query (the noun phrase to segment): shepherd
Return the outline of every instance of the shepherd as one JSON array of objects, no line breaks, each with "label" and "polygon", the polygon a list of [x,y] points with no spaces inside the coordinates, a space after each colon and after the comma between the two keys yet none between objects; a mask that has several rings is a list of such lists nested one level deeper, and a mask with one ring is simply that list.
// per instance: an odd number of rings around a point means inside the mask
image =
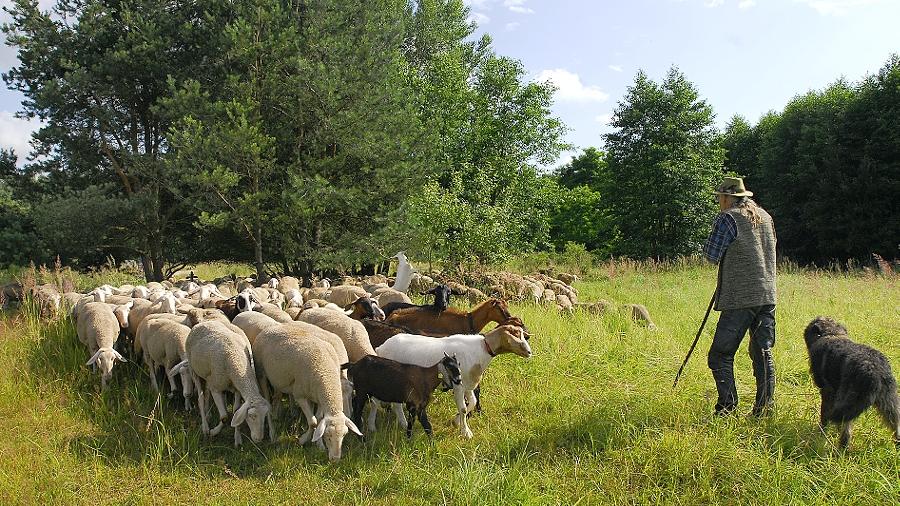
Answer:
[{"label": "shepherd", "polygon": [[721,313],[708,355],[708,365],[715,381],[718,397],[714,411],[719,416],[731,413],[737,408],[738,400],[733,367],[735,355],[748,329],[750,334],[749,348],[756,385],[756,398],[751,414],[758,417],[767,414],[772,406],[775,386],[775,371],[773,353],[775,338],[776,276],[776,236],[771,216],[750,198],[754,194],[745,188],[741,177],[726,177],[714,191],[720,210],[713,224],[713,229],[703,249],[705,257],[712,263],[721,263],[715,300],[715,310]]}]

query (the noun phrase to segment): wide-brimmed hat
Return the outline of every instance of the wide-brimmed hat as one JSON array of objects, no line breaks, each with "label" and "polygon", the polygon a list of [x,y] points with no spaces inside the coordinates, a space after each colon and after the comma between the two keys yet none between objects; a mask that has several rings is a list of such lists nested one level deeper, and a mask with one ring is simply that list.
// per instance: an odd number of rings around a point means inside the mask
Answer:
[{"label": "wide-brimmed hat", "polygon": [[739,177],[725,177],[720,185],[715,189],[714,193],[719,194],[728,195],[736,197],[748,197],[753,195],[753,193],[747,190],[744,185],[743,179]]}]

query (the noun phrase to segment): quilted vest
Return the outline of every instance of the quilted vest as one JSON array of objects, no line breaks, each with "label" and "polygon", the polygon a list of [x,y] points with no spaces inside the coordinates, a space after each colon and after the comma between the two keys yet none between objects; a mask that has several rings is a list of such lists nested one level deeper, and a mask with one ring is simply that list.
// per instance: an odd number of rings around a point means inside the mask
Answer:
[{"label": "quilted vest", "polygon": [[760,207],[761,222],[754,228],[749,219],[736,207],[723,211],[732,216],[737,224],[737,237],[728,247],[721,267],[719,292],[715,307],[717,311],[776,304],[776,262],[775,253],[776,237],[771,216]]}]

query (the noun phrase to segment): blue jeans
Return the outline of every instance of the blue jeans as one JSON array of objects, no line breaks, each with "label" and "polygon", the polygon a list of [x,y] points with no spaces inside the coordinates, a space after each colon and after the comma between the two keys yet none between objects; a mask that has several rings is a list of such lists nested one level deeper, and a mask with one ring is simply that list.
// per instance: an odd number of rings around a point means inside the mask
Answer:
[{"label": "blue jeans", "polygon": [[760,414],[771,405],[774,393],[775,379],[775,371],[772,351],[775,341],[775,305],[764,305],[754,307],[722,311],[717,326],[708,357],[708,364],[716,383],[718,397],[715,409],[717,413],[723,414],[734,410],[738,403],[738,399],[733,370],[734,357],[746,332],[750,331],[750,343],[749,348],[757,389],[753,413]]}]

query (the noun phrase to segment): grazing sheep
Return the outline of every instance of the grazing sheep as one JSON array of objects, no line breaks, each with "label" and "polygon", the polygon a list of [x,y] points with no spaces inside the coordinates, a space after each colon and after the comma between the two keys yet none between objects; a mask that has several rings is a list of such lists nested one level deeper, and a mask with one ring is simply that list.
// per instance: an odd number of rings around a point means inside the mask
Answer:
[{"label": "grazing sheep", "polygon": [[556,294],[556,305],[558,310],[561,311],[572,312],[573,308],[573,304],[567,295],[563,294]]},{"label": "grazing sheep", "polygon": [[350,285],[340,285],[332,288],[327,300],[341,307],[346,307],[356,300],[361,297],[367,297],[368,293],[362,287]]},{"label": "grazing sheep", "polygon": [[803,332],[809,355],[811,375],[821,394],[820,426],[824,431],[830,421],[841,425],[840,446],[843,450],[849,445],[853,421],[873,404],[891,432],[896,445],[900,447],[900,400],[897,393],[897,384],[887,357],[878,350],[850,340],[846,328],[830,318],[820,316],[811,321]]},{"label": "grazing sheep", "polygon": [[408,259],[405,253],[401,251],[391,258],[398,258],[397,274],[392,288],[397,291],[405,294],[409,289],[410,284],[412,280],[412,276],[415,271]]},{"label": "grazing sheep", "polygon": [[295,277],[289,276],[284,276],[280,278],[280,283],[278,289],[287,296],[288,291],[293,290],[299,290],[301,284],[299,279]]},{"label": "grazing sheep", "polygon": [[304,293],[302,294],[304,299],[308,301],[314,299],[326,299],[332,288],[322,287],[314,287],[309,289]]},{"label": "grazing sheep", "polygon": [[[259,442],[264,436],[264,421],[269,417],[270,405],[260,394],[250,344],[246,337],[238,327],[218,321],[204,321],[193,327],[186,339],[187,359],[181,362],[170,370],[169,375],[179,374],[183,368],[189,367],[197,392],[203,435],[216,436],[224,426],[227,415],[224,392],[233,391],[235,395],[234,410],[231,426],[235,428],[234,443],[236,447],[241,445],[240,425],[246,421],[250,429],[252,441]],[[207,421],[206,390],[211,394],[219,413],[219,424],[211,430]]]},{"label": "grazing sheep", "polygon": [[[156,393],[160,391],[157,379],[157,369],[162,365],[171,387],[168,397],[172,397],[177,388],[174,376],[168,374],[174,366],[186,359],[186,340],[192,328],[166,318],[147,318],[141,322],[138,335],[142,343],[143,359],[149,370],[151,386]],[[193,383],[189,372],[186,367],[180,371],[185,410],[189,410]]]},{"label": "grazing sheep", "polygon": [[292,317],[281,309],[279,306],[271,303],[263,303],[253,308],[255,312],[259,312],[266,315],[280,323],[285,323],[294,321]]},{"label": "grazing sheep", "polygon": [[251,311],[238,314],[231,322],[243,330],[251,344],[254,342],[258,334],[263,330],[274,325],[278,325],[280,322],[261,312]]},{"label": "grazing sheep", "polygon": [[285,299],[285,303],[287,308],[295,307],[299,308],[303,306],[304,300],[299,290],[297,289],[289,289],[284,293]]},{"label": "grazing sheep", "polygon": [[657,330],[657,327],[651,318],[648,310],[645,306],[638,304],[627,304],[622,307],[630,313],[631,319],[642,325],[646,325],[649,330],[653,331]]},{"label": "grazing sheep", "polygon": [[477,334],[471,335],[460,334],[439,338],[408,334],[399,334],[389,339],[376,349],[377,355],[404,363],[426,367],[439,361],[445,353],[457,357],[462,373],[462,383],[454,388],[454,396],[458,410],[455,421],[463,437],[472,438],[472,433],[467,423],[467,415],[477,406],[474,389],[479,386],[483,375],[493,358],[500,354],[511,353],[527,358],[531,358],[532,352],[521,327],[510,325],[501,325],[484,335]]},{"label": "grazing sheep", "polygon": [[[342,394],[340,365],[333,347],[315,335],[314,327],[310,325],[285,324],[268,328],[259,334],[253,345],[253,351],[256,361],[258,382],[270,384],[276,394],[286,393],[294,397],[307,419],[310,429],[300,438],[300,445],[312,440],[324,439],[329,459],[333,462],[340,459],[342,442],[348,430],[362,436],[356,425],[345,415]],[[274,442],[275,432],[270,420],[270,437]],[[310,403],[318,404],[317,413],[313,413]]]},{"label": "grazing sheep", "polygon": [[101,390],[105,390],[107,382],[111,377],[111,371],[116,361],[127,362],[125,358],[113,348],[120,331],[120,324],[115,315],[111,306],[104,303],[92,302],[86,304],[78,317],[76,325],[76,332],[80,341],[88,347],[91,356],[86,365],[97,365],[101,373]]},{"label": "grazing sheep", "polygon": [[358,427],[361,423],[362,409],[367,400],[374,398],[380,401],[405,404],[410,418],[413,422],[407,424],[406,431],[407,438],[411,438],[414,421],[417,417],[428,436],[432,436],[432,428],[427,417],[427,408],[435,388],[442,383],[448,391],[461,383],[459,364],[455,356],[445,355],[439,362],[430,367],[424,367],[401,363],[390,359],[369,355],[354,363],[344,363],[341,368],[346,369],[355,389],[352,418]]},{"label": "grazing sheep", "polygon": [[312,308],[302,312],[298,317],[298,321],[309,323],[334,333],[340,337],[344,344],[350,361],[356,361],[367,355],[374,355],[375,351],[370,344],[368,334],[362,323],[351,318],[342,312],[338,312],[325,308]]},{"label": "grazing sheep", "polygon": [[[142,299],[133,299],[134,304],[128,315],[128,332],[132,338],[134,338],[136,330],[145,317],[151,314],[158,313],[164,313],[177,314],[177,304],[174,295],[169,295],[162,298],[156,303],[151,303]],[[136,348],[135,351],[141,351]]]},{"label": "grazing sheep", "polygon": [[567,285],[571,285],[578,280],[578,276],[573,274],[564,273],[560,273],[557,277],[558,279]]},{"label": "grazing sheep", "polygon": [[377,300],[379,304],[383,307],[393,303],[401,303],[412,304],[412,301],[406,293],[400,292],[391,288],[380,288],[375,291],[373,298]]}]

